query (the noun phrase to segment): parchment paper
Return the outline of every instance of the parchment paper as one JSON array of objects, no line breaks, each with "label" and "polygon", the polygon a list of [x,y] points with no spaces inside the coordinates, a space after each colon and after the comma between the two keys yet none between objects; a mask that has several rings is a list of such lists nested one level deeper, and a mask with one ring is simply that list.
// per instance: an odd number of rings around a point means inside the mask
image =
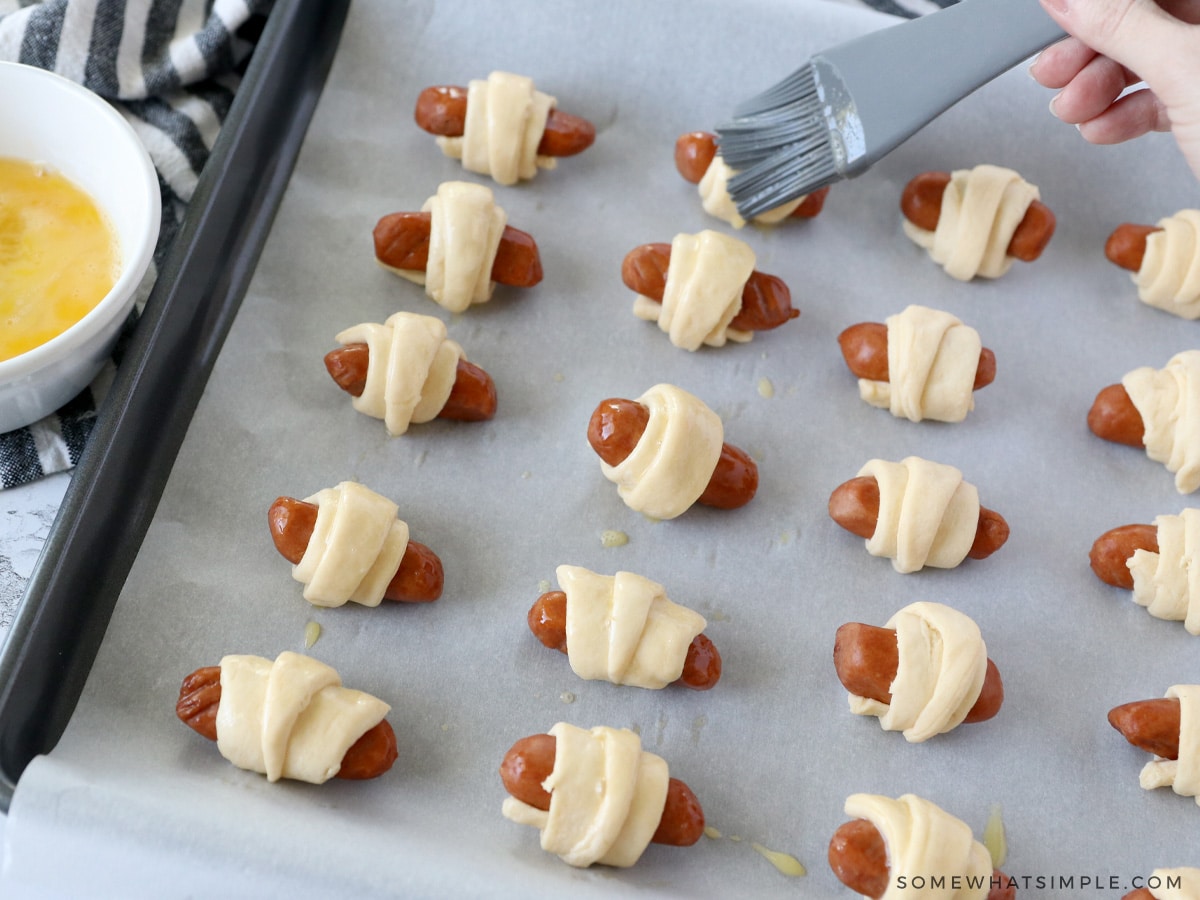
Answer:
[{"label": "parchment paper", "polygon": [[[1116,897],[1156,866],[1199,865],[1200,808],[1190,799],[1137,786],[1144,761],[1104,720],[1109,707],[1200,679],[1199,643],[1177,624],[1157,620],[1089,572],[1086,552],[1104,530],[1184,508],[1169,473],[1138,450],[1097,440],[1084,425],[1094,394],[1129,371],[1197,345],[1198,326],[1140,305],[1127,275],[1102,258],[1104,238],[1119,221],[1151,222],[1197,201],[1197,187],[1166,135],[1107,150],[1089,147],[1045,111],[1048,95],[1019,70],[980,91],[858,180],[836,185],[819,219],[738,233],[758,252],[758,268],[786,279],[802,317],[745,345],[687,354],[632,314],[619,263],[633,246],[715,226],[671,161],[676,136],[721,121],[737,101],[775,82],[821,48],[892,20],[819,2],[483,3],[357,3],[275,228],[113,619],[81,704],[59,748],[27,769],[13,803],[4,853],[4,881],[27,892],[81,896],[595,896],[626,888],[656,896],[848,896],[824,861],[848,793],[922,794],[967,821],[979,836],[997,803],[1009,838],[1005,871],[1031,886],[1023,895],[1094,896],[1085,876]],[[411,122],[420,89],[485,76],[494,68],[521,72],[599,128],[595,147],[518,187],[494,189],[512,224],[537,238],[547,277],[531,291],[498,288],[492,302],[455,317],[373,263],[371,229],[382,214],[419,207],[443,179],[472,179]],[[387,776],[365,783],[275,784],[232,767],[172,711],[182,676],[225,655],[302,649],[306,622],[323,629],[311,653],[391,704],[401,757]],[[498,764],[512,742],[563,721],[633,727],[696,793],[719,836],[687,849],[652,846],[633,870],[573,870],[539,849],[536,831],[503,820]],[[974,617],[1003,676],[1007,698],[999,717],[916,746],[851,713],[831,662],[834,630],[846,620],[879,624],[916,599],[943,601]],[[528,634],[525,613],[562,563],[642,573],[706,616],[726,668],[712,692],[644,691],[575,679],[566,660]],[[635,397],[662,380],[699,394],[724,418],[727,440],[752,452],[761,467],[760,494],[739,512],[694,509],[673,522],[652,522],[623,505],[584,438],[590,412],[607,396]],[[270,543],[264,512],[278,495],[304,496],[350,478],[397,500],[414,536],[440,554],[447,572],[444,598],[431,605],[312,609]],[[899,459],[912,453],[957,466],[1012,527],[1011,541],[991,559],[902,577],[826,516],[828,495],[870,458]],[[491,423],[432,422],[390,439],[379,421],[357,414],[321,365],[337,331],[403,309],[435,315],[498,384],[500,411]],[[1040,187],[1060,226],[1044,257],[995,282],[955,283],[900,232],[901,187],[917,172],[987,163],[1011,166]],[[851,323],[882,320],[913,301],[949,310],[977,328],[998,359],[998,377],[962,425],[911,424],[861,402],[835,339]],[[786,878],[750,844],[792,854],[810,868],[806,879]],[[1074,878],[1073,887],[1039,892],[1037,878]],[[626,546],[602,546],[604,530],[626,532]]]}]

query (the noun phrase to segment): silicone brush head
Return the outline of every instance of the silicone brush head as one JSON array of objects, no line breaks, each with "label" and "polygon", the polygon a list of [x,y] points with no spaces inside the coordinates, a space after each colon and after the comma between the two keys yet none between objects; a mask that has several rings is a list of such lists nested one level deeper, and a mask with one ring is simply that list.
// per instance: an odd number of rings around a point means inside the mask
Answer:
[{"label": "silicone brush head", "polygon": [[742,217],[750,218],[846,177],[839,162],[839,147],[845,147],[847,141],[831,127],[831,115],[824,98],[839,92],[822,90],[822,81],[837,76],[814,60],[766,91],[740,105],[735,111],[735,118],[717,128],[721,156],[737,173],[729,181],[729,191]]}]

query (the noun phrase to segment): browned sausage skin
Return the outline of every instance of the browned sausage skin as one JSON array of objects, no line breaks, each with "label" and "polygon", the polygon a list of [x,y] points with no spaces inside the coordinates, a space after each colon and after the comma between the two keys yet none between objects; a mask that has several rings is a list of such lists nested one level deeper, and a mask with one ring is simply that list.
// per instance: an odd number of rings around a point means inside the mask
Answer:
[{"label": "browned sausage skin", "polygon": [[[545,646],[567,654],[567,595],[561,591],[550,591],[539,596],[527,614],[527,623],[532,633]],[[682,672],[675,684],[695,690],[707,690],[715,686],[721,675],[722,663],[720,655],[712,641],[705,634],[698,634],[692,641],[688,648]]]},{"label": "browned sausage skin", "polygon": [[[878,481],[872,476],[859,476],[844,483],[834,490],[830,498],[828,508],[830,517],[843,528],[860,537],[869,539],[873,536],[877,525],[880,501]],[[980,560],[990,556],[1006,543],[1010,533],[1008,524],[1001,514],[981,506],[974,541],[967,554],[970,558]]]},{"label": "browned sausage skin", "polygon": [[[649,420],[649,411],[644,405],[636,401],[621,398],[611,398],[600,402],[589,421],[588,440],[594,451],[610,466],[617,466],[626,459],[640,440]],[[734,509],[744,505],[754,498],[758,484],[758,467],[745,451],[726,443],[707,487],[697,502],[720,509]]]},{"label": "browned sausage skin", "polygon": [[[383,216],[372,230],[376,260],[390,268],[408,271],[423,271],[427,268],[431,234],[432,217],[430,212],[397,212]],[[491,269],[491,279],[498,283],[514,287],[531,287],[541,282],[543,274],[538,247],[532,236],[525,232],[506,225],[503,231]]]},{"label": "browned sausage skin", "polygon": [[[883,382],[889,381],[888,342],[888,329],[886,323],[864,322],[847,327],[837,338],[845,361],[852,374],[859,378]],[[996,374],[996,356],[990,348],[982,347],[972,390],[979,390],[993,382]]]},{"label": "browned sausage skin", "polygon": [[[440,598],[444,583],[444,571],[440,558],[427,546],[410,540],[396,572],[385,592],[384,598],[398,602],[430,602]],[[318,508],[315,504],[289,497],[279,497],[268,510],[268,524],[274,544],[279,553],[294,564],[298,564],[303,557],[315,527]]]},{"label": "browned sausage skin", "polygon": [[[221,697],[220,666],[207,666],[192,672],[182,682],[176,708],[177,717],[199,734],[213,741],[217,740],[217,716]],[[368,730],[346,751],[336,778],[356,780],[375,778],[389,770],[398,756],[396,737],[386,718]]]},{"label": "browned sausage skin", "polygon": [[[790,291],[785,283],[777,277],[754,270],[742,291],[741,308],[731,321],[729,327],[746,331],[760,331],[774,329],[799,316],[801,312],[792,306]],[[641,245],[628,253],[622,262],[622,280],[629,289],[658,303],[662,303],[671,253],[671,244],[659,242]]]},{"label": "browned sausage skin", "polygon": [[[914,177],[906,186],[901,198],[900,207],[905,218],[918,227],[928,231],[934,231],[940,218],[942,197],[952,177],[949,172],[927,172]],[[1052,237],[1056,226],[1056,219],[1053,212],[1039,200],[1034,200],[1015,230],[1007,250],[1008,255],[1026,262],[1031,262],[1039,258]]]},{"label": "browned sausage skin", "polygon": [[1127,563],[1138,549],[1158,553],[1157,529],[1155,525],[1141,524],[1131,524],[1112,529],[1104,533],[1095,541],[1089,554],[1090,565],[1097,577],[1108,584],[1128,590],[1133,590],[1133,578]]},{"label": "browned sausage skin", "polygon": [[[419,94],[414,112],[414,121],[424,130],[435,135],[450,137],[461,136],[464,132],[467,108],[467,89],[462,86],[430,86]],[[537,149],[538,156],[569,157],[582,152],[592,145],[595,139],[595,127],[590,121],[555,108],[550,111],[542,138]]]},{"label": "browned sausage skin", "polygon": [[[505,787],[509,794],[527,805],[544,810],[549,810],[551,795],[541,786],[553,770],[556,752],[556,738],[548,734],[536,734],[520,739],[507,751],[500,767],[500,774]],[[702,808],[691,789],[682,781],[670,777],[665,805],[652,842],[674,846],[689,846],[697,842],[704,832],[705,819]]]},{"label": "browned sausage skin", "polygon": [[[494,417],[497,407],[497,394],[494,382],[486,371],[464,359],[458,359],[456,375],[449,397],[436,417],[455,421],[482,421]],[[365,388],[370,360],[369,346],[364,343],[350,343],[329,352],[324,358],[326,369],[336,384],[352,396],[360,397]]]},{"label": "browned sausage skin", "polygon": [[[890,873],[886,842],[874,824],[863,818],[844,823],[836,830],[830,841],[827,858],[833,872],[844,885],[862,895],[877,899],[883,897],[890,883]],[[992,884],[986,900],[1015,900],[1015,884],[999,869],[993,871]]]}]

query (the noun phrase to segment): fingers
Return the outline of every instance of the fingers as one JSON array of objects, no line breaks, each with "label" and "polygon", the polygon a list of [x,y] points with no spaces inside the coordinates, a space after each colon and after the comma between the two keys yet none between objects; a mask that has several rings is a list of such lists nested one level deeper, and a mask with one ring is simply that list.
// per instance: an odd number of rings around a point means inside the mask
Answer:
[{"label": "fingers", "polygon": [[1161,91],[1157,81],[1173,80],[1176,76],[1171,70],[1184,65],[1196,39],[1181,22],[1151,0],[1041,0],[1046,12],[1070,34],[1102,55],[1117,60],[1143,76],[1152,86]]},{"label": "fingers", "polygon": [[1099,115],[1079,124],[1080,134],[1090,143],[1101,145],[1115,144],[1138,137],[1146,133],[1171,131],[1172,125],[1166,109],[1157,96],[1147,89],[1140,89],[1121,98]]},{"label": "fingers", "polygon": [[1051,102],[1051,110],[1057,118],[1069,124],[1081,124],[1097,117],[1110,108],[1129,84],[1130,75],[1124,67],[1106,56],[1095,56],[1069,82]]},{"label": "fingers", "polygon": [[1077,38],[1069,37],[1045,49],[1037,58],[1029,69],[1031,76],[1042,86],[1053,89],[1063,89],[1082,71],[1085,66],[1098,56],[1097,52]]}]

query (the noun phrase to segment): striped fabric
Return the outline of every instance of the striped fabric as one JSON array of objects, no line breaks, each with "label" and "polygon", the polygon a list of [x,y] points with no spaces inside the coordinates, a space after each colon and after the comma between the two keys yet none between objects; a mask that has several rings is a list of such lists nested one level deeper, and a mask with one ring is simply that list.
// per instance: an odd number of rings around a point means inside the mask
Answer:
[{"label": "striped fabric", "polygon": [[[163,210],[161,233],[151,271],[143,285],[139,308],[174,237],[219,130],[229,110],[242,70],[272,0],[0,0],[0,59],[46,68],[82,84],[109,100],[122,112],[146,147],[158,172]],[[26,483],[75,466],[94,424],[97,407],[112,379],[113,364],[108,365],[91,387],[54,414],[28,428],[0,435],[0,489]]]},{"label": "striped fabric", "polygon": [[[256,31],[274,0],[0,0],[0,60],[16,61],[53,70],[88,87],[116,103],[145,144],[158,171],[163,201],[162,229],[150,276],[143,286],[143,302],[153,282],[153,274],[175,237],[198,177],[229,108]],[[55,414],[30,427],[0,435],[0,489],[26,483],[75,466],[93,426],[97,407],[113,375],[111,363],[92,386]],[[912,18],[951,4],[956,0],[839,0],[850,5],[873,7],[883,12]]]}]

